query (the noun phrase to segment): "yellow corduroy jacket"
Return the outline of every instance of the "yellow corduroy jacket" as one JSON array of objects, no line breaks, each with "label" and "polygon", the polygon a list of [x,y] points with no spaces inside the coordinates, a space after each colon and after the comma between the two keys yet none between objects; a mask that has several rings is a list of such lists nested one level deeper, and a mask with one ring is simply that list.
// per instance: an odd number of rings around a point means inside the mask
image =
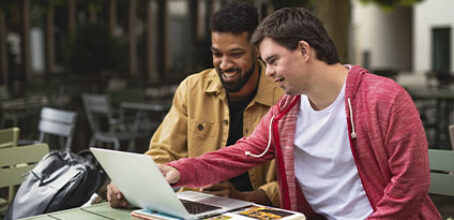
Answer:
[{"label": "yellow corduroy jacket", "polygon": [[[146,154],[151,155],[157,163],[165,163],[187,157],[196,157],[208,152],[214,151],[225,146],[227,142],[229,131],[229,110],[226,98],[226,92],[221,83],[215,69],[208,69],[199,73],[188,76],[179,86],[175,93],[172,106],[165,118],[151,139],[149,149]],[[283,90],[268,77],[263,73],[266,67],[261,63],[261,71],[258,89],[256,95],[243,112],[243,136],[248,136],[273,104],[282,96]],[[277,208],[280,204],[278,187],[275,181],[275,165],[274,160],[252,169],[248,171],[250,178],[252,187],[256,190],[260,189],[264,190],[268,197]]]}]

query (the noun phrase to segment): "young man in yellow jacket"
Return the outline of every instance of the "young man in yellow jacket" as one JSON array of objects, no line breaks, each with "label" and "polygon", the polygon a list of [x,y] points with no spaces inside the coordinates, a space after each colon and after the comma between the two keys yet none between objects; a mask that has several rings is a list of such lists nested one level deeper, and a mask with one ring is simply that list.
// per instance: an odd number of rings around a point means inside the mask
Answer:
[{"label": "young man in yellow jacket", "polygon": [[[187,157],[196,157],[234,143],[243,136],[248,136],[273,104],[280,98],[283,93],[282,89],[269,78],[265,76],[265,64],[258,59],[259,53],[255,46],[250,44],[250,39],[258,24],[258,18],[257,9],[245,3],[233,3],[225,6],[212,16],[210,26],[212,43],[211,48],[214,68],[208,69],[188,77],[180,84],[175,94],[172,106],[164,120],[151,139],[150,148],[146,153],[159,163],[165,163]],[[279,206],[279,196],[278,187],[275,181],[275,170],[274,161],[270,161],[264,164],[229,180],[201,188],[201,191],[267,205]],[[119,207],[128,205],[114,184],[109,184],[108,189],[108,199],[112,207]]]}]

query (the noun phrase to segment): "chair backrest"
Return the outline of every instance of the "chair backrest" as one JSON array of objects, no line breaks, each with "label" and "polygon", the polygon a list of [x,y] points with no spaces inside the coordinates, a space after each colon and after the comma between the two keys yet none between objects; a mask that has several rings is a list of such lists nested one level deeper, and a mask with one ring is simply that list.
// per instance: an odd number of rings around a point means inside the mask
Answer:
[{"label": "chair backrest", "polygon": [[[37,162],[39,162],[49,151],[48,144],[34,144],[36,145],[31,145],[16,147],[0,148],[0,188],[10,186],[20,185],[22,182],[25,174],[35,167]],[[9,196],[8,201],[11,201],[12,197],[12,192],[11,191]]]},{"label": "chair backrest", "polygon": [[454,151],[450,150],[443,150],[429,149],[428,154],[429,152],[429,158],[431,174],[431,183],[429,191],[431,193],[445,195],[454,196],[454,177],[453,173],[454,169]]},{"label": "chair backrest", "polygon": [[85,94],[82,96],[85,110],[90,126],[93,132],[99,131],[103,130],[101,128],[101,124],[100,120],[96,120],[100,117],[105,117],[109,124],[113,118],[113,113],[110,105],[110,101],[107,95],[97,94]]},{"label": "chair backrest", "polygon": [[10,147],[14,147],[17,146],[19,134],[19,128],[15,127],[11,128],[3,129],[0,130],[0,148]]},{"label": "chair backrest", "polygon": [[77,119],[77,113],[71,111],[61,110],[47,107],[43,107],[41,111],[40,120],[38,128],[40,133],[39,141],[44,142],[45,137],[48,135],[54,135],[66,138],[65,147],[66,150],[69,151],[71,150],[71,144],[76,123]]}]

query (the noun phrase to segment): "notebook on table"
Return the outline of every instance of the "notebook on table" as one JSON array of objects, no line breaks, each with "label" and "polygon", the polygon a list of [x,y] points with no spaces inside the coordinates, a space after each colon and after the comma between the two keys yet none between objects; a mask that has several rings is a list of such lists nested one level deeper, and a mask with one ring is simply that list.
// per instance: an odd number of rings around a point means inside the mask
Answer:
[{"label": "notebook on table", "polygon": [[90,149],[94,155],[111,179],[114,184],[119,188],[131,206],[154,210],[158,212],[185,219],[197,219],[215,215],[236,209],[252,205],[253,203],[191,191],[187,191],[175,193],[172,188],[167,182],[153,160],[149,155],[127,152],[91,147]]}]

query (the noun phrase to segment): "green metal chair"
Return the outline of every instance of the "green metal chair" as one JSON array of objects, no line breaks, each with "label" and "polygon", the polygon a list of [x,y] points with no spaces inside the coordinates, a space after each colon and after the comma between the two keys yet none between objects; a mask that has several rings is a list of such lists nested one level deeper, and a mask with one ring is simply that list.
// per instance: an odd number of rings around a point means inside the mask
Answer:
[{"label": "green metal chair", "polygon": [[428,154],[429,152],[429,158],[431,174],[431,183],[429,193],[437,194],[441,195],[454,196],[454,174],[453,176],[454,168],[454,151],[450,150],[429,149]]},{"label": "green metal chair", "polygon": [[0,148],[10,147],[14,147],[17,146],[19,134],[19,128],[15,127],[11,127],[13,128],[1,129],[0,132]]},{"label": "green metal chair", "polygon": [[[3,129],[0,130],[0,149],[5,148],[16,147],[18,142],[19,130],[19,128],[15,127],[11,128]],[[3,206],[6,206],[7,202],[7,197],[4,198],[4,196],[0,196],[0,214],[3,210]],[[14,188],[13,187],[9,187],[9,191],[13,192]]]},{"label": "green metal chair", "polygon": [[16,147],[10,147],[0,148],[0,188],[9,187],[9,194],[5,204],[0,204],[0,213],[4,212],[11,201],[13,197],[15,192],[14,187],[21,184],[25,175],[36,166],[36,163],[40,161],[49,151],[48,144],[34,144],[36,145],[31,145]]}]

